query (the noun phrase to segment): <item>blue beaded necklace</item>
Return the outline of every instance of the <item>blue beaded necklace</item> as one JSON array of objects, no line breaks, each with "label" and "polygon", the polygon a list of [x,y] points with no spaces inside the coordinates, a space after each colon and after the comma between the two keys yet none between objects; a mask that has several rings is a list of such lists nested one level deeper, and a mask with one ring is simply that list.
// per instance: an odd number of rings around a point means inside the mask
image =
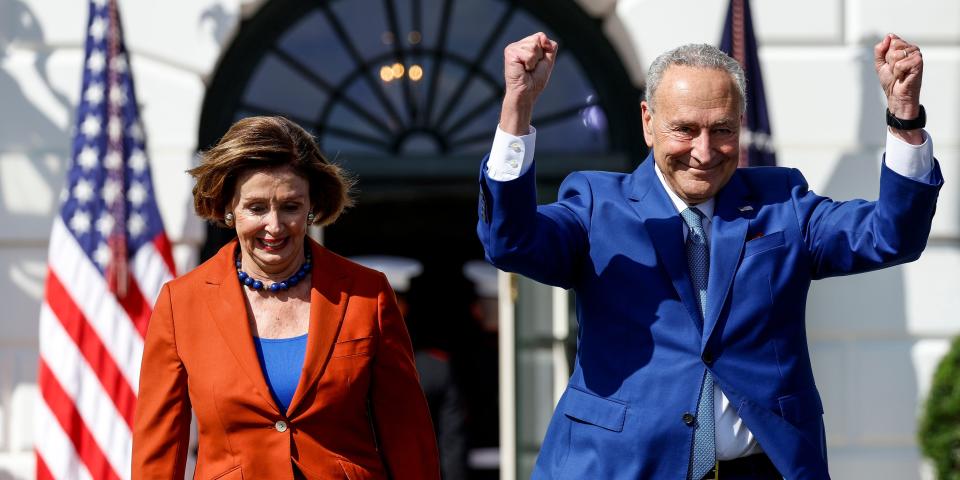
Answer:
[{"label": "blue beaded necklace", "polygon": [[295,274],[283,281],[273,283],[267,287],[260,280],[256,280],[245,272],[241,270],[241,259],[238,251],[235,262],[240,283],[255,291],[269,291],[275,293],[283,290],[287,290],[296,285],[308,275],[311,269],[311,254],[309,248],[305,252],[305,261]]}]

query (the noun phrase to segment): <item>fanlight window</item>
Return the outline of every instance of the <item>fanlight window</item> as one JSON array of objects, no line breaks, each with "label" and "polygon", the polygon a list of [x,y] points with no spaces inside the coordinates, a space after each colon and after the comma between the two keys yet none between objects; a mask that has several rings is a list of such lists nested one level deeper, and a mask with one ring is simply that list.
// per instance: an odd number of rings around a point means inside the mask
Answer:
[{"label": "fanlight window", "polygon": [[[496,127],[503,90],[502,49],[510,42],[540,30],[564,41],[517,2],[493,0],[332,0],[312,2],[283,2],[293,7],[269,9],[273,16],[287,14],[262,23],[272,25],[275,36],[260,35],[262,53],[249,70],[248,80],[237,97],[232,120],[256,114],[283,114],[314,131],[327,154],[355,154],[379,156],[476,154],[487,150]],[[601,153],[610,151],[607,113],[578,59],[562,47],[550,84],[538,103],[533,123],[538,130],[538,151],[556,150],[566,153]]]}]

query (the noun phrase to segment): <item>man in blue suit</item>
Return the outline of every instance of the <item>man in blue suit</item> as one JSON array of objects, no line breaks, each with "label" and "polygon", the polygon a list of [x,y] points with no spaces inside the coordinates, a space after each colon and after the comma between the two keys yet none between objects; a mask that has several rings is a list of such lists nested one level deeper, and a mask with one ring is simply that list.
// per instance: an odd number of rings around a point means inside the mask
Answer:
[{"label": "man in blue suit", "polygon": [[633,173],[576,172],[563,181],[557,203],[536,206],[533,156],[535,129],[529,125],[536,98],[547,84],[557,53],[557,44],[540,32],[508,46],[504,51],[506,89],[497,135],[482,168],[478,232],[489,260],[496,266],[551,285],[575,289],[580,327],[575,368],[549,426],[533,477],[537,479],[829,479],[821,401],[813,377],[806,339],[804,309],[811,280],[878,269],[918,259],[926,244],[942,179],[924,124],[925,114],[919,100],[923,63],[918,47],[890,34],[875,46],[876,71],[888,103],[888,135],[878,201],[834,201],[811,192],[799,170],[775,167],[738,169],[740,120],[745,107],[743,72],[735,61],[709,45],[686,45],[661,55],[651,65],[641,108],[644,138],[653,151]]}]

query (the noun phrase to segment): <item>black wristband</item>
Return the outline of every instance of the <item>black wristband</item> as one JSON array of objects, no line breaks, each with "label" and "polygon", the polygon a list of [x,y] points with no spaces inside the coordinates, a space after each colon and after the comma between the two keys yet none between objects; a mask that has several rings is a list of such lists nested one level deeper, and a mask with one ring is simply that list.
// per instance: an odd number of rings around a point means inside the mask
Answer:
[{"label": "black wristband", "polygon": [[924,128],[926,123],[926,116],[924,107],[920,104],[919,109],[919,113],[916,118],[908,120],[898,118],[891,113],[889,109],[886,110],[886,122],[888,126],[901,130],[911,130]]}]

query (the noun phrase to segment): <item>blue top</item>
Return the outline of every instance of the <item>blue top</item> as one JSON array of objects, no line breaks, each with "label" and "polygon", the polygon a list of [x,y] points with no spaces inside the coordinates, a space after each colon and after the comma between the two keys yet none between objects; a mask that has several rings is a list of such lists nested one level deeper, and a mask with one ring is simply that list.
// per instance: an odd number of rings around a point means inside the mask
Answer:
[{"label": "blue top", "polygon": [[281,408],[281,412],[286,412],[292,399],[300,378],[303,366],[307,341],[307,334],[296,337],[279,339],[273,339],[254,337],[255,346],[260,364],[268,386],[274,399]]}]

